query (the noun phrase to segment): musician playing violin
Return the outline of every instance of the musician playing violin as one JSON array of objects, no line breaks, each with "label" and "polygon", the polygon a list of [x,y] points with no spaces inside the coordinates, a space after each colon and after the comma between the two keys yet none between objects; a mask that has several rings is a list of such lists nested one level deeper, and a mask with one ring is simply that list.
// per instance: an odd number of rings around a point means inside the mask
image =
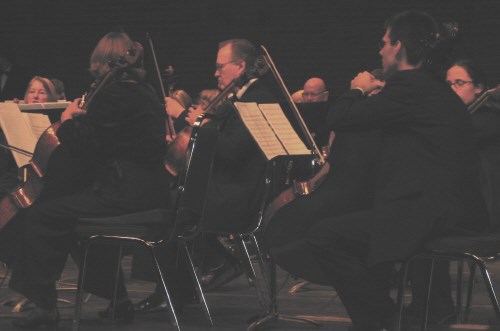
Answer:
[{"label": "musician playing violin", "polygon": [[[25,104],[38,103],[53,102],[57,102],[57,97],[54,84],[47,78],[39,76],[35,76],[30,81],[25,91],[23,100]],[[0,197],[2,197],[10,191],[18,182],[18,168],[12,156],[12,152],[7,149],[0,149]],[[6,145],[7,143],[2,131],[0,134],[0,142]],[[11,101],[19,103],[20,99],[15,98]],[[0,257],[1,255],[3,243],[0,244]]]},{"label": "musician playing violin", "polygon": [[379,156],[376,168],[373,204],[371,208],[320,220],[306,235],[307,248],[327,276],[343,303],[353,323],[353,330],[360,331],[391,329],[396,315],[396,305],[389,296],[389,282],[394,262],[408,257],[422,247],[426,240],[433,236],[459,230],[466,231],[484,219],[485,211],[480,197],[477,164],[478,159],[473,130],[467,110],[446,84],[430,73],[425,65],[438,41],[438,26],[429,14],[416,11],[407,11],[395,15],[385,23],[385,32],[379,45],[386,85],[377,95],[365,98],[377,85],[369,72],[359,73],[351,82],[351,90],[340,96],[329,112],[328,126],[337,133],[381,129],[382,137]]},{"label": "musician playing violin", "polygon": [[[266,161],[255,141],[230,103],[220,106],[216,119],[210,121],[207,125],[217,126],[219,130],[213,167],[212,181],[209,187],[206,216],[210,223],[210,228],[225,232],[246,232],[251,225],[256,219],[264,188],[264,184]],[[218,89],[222,90],[235,79],[254,70],[258,50],[246,39],[231,39],[219,43],[214,75],[217,80]],[[236,88],[232,97],[232,101],[266,103],[276,102],[275,98],[259,78],[254,78],[240,88]],[[207,288],[213,288],[233,278],[242,271],[225,253],[227,259],[218,261],[214,260],[210,263],[214,270],[205,279]],[[222,249],[217,250],[214,246],[220,246],[217,241],[212,240],[213,256],[216,257],[216,251],[223,252]]]},{"label": "musician playing violin", "polygon": [[481,177],[480,177],[482,192],[488,209],[490,225],[493,227],[498,227],[500,218],[500,116],[500,104],[498,100],[498,87],[493,90],[489,94],[484,96],[488,99],[476,109],[470,109],[473,103],[488,89],[488,82],[484,73],[478,65],[470,60],[460,60],[453,63],[447,71],[446,76],[446,80],[451,87],[468,107],[471,114],[472,123],[477,135],[478,148],[481,164]]},{"label": "musician playing violin", "polygon": [[[471,116],[472,124],[475,132],[480,162],[480,180],[482,195],[486,204],[490,226],[493,227],[498,226],[498,218],[500,214],[498,202],[500,197],[500,174],[499,170],[500,160],[500,118],[499,105],[485,93],[487,86],[487,81],[486,77],[477,64],[469,60],[458,60],[450,65],[446,72],[446,81],[467,107]],[[449,261],[434,261],[433,270],[432,288],[429,298],[429,314],[428,321],[429,325],[438,324],[451,324],[456,318],[456,310],[452,294],[449,267]],[[406,311],[408,320],[419,321],[426,299],[427,287],[430,268],[430,262],[423,260],[416,260],[412,265],[410,276],[412,288],[412,302]],[[473,104],[480,96],[488,98],[487,102],[475,110]]]},{"label": "musician playing violin", "polygon": [[[54,102],[58,100],[55,92],[55,87],[51,81],[47,78],[39,76],[34,76],[29,82],[24,93],[23,102],[27,104],[35,103]],[[0,177],[0,198],[2,198],[10,192],[15,187],[20,183],[18,173],[20,170],[17,166],[10,150],[1,148],[0,153]],[[11,264],[13,252],[12,248],[18,240],[16,234],[19,230],[19,225],[11,222],[0,232],[0,260],[9,265]],[[3,144],[8,144],[2,132],[0,132],[1,140]],[[16,97],[13,102],[20,102]]]},{"label": "musician playing violin", "polygon": [[[231,104],[227,101],[217,109],[215,117],[203,123],[219,128],[211,181],[208,190],[205,213],[205,218],[211,231],[236,233],[247,231],[249,226],[256,220],[260,199],[264,190],[264,181],[266,161],[258,146]],[[220,90],[225,89],[232,81],[253,70],[257,56],[257,49],[246,39],[232,39],[220,42],[215,67],[215,76]],[[215,235],[204,235],[204,251],[206,274],[201,277],[206,289],[211,289],[233,279],[243,271],[240,262],[227,252]],[[244,102],[271,103],[276,101],[273,95],[258,78],[254,78],[240,88],[234,88],[232,99]],[[135,307],[142,312],[160,304],[163,299],[160,291],[157,292]],[[167,98],[167,107],[178,113],[182,107],[171,98]]]},{"label": "musician playing violin", "polygon": [[[90,181],[66,194],[38,200],[10,221],[24,223],[15,257],[10,287],[26,296],[36,307],[29,316],[13,321],[16,326],[22,328],[34,328],[45,325],[54,327],[60,319],[56,304],[57,296],[55,282],[59,278],[68,255],[77,245],[74,232],[78,217],[114,216],[149,209],[168,206],[169,176],[163,165],[165,146],[165,112],[153,91],[143,80],[145,74],[140,56],[115,77],[96,94],[85,113],[79,106],[80,100],[74,100],[61,116],[61,125],[57,133],[61,146],[74,158],[86,166]],[[110,71],[111,62],[124,56],[135,44],[124,32],[111,32],[100,40],[90,58],[90,72],[99,79]],[[91,251],[91,279],[86,285],[87,290],[105,298],[111,298],[115,272],[109,261],[114,258],[116,251],[103,247],[98,247]],[[117,305],[131,308],[123,282],[120,281]]]}]

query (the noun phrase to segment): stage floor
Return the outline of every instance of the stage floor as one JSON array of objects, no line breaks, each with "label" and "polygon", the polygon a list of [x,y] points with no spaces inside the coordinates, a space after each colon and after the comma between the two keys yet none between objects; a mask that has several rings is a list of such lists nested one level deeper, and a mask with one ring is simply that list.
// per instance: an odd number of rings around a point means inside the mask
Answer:
[{"label": "stage floor", "polygon": [[[246,330],[250,319],[261,311],[260,305],[255,287],[250,287],[244,275],[214,291],[205,294],[215,323],[214,327],[209,328],[200,305],[187,306],[185,310],[179,317],[181,330],[191,331],[198,330],[224,331],[235,330]],[[318,330],[348,330],[350,322],[334,290],[327,287],[309,284],[294,294],[289,293],[290,288],[300,282],[278,268],[278,309],[281,314],[295,316],[308,317],[322,324]],[[110,330],[176,330],[168,321],[167,312],[162,312],[136,315],[132,324],[113,325],[98,318],[97,312],[107,307],[107,302],[91,295],[83,307],[80,331],[93,330],[99,331]],[[495,317],[482,281],[477,281],[469,325],[456,324],[438,330],[500,330],[500,326],[495,321]],[[0,289],[0,323],[0,331],[17,330],[11,323],[14,319],[28,312],[12,312],[13,307],[5,304],[18,300],[18,296],[4,284]],[[73,313],[74,291],[60,291],[60,298],[70,301],[67,303],[59,303],[61,319],[59,330],[71,330]],[[153,290],[152,283],[127,280],[127,285],[131,297],[134,302],[146,297]],[[276,321],[269,324],[262,330],[315,330],[316,327],[305,324]],[[77,271],[75,265],[69,260],[59,287],[64,288],[76,283]],[[490,264],[493,281],[500,283],[500,264]],[[125,260],[124,265],[127,276],[129,262]],[[456,265],[452,264],[452,274],[456,276]],[[6,271],[0,267],[2,274]]]}]

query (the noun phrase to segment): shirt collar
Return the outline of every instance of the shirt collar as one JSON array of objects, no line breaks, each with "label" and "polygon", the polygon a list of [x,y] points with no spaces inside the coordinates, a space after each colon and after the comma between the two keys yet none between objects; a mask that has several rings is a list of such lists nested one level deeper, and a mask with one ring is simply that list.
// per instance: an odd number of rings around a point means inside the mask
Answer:
[{"label": "shirt collar", "polygon": [[252,78],[254,79],[249,80],[249,82],[240,88],[236,94],[236,97],[238,100],[241,99],[244,94],[248,89],[250,85],[257,81],[257,78]]}]

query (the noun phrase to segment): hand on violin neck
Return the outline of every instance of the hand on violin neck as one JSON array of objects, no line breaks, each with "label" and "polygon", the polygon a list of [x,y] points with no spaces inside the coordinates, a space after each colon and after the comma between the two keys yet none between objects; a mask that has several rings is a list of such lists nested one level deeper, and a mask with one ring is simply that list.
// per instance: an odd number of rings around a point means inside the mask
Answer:
[{"label": "hand on violin neck", "polygon": [[179,117],[179,116],[185,109],[185,107],[178,102],[178,101],[173,98],[169,97],[165,97],[165,106],[167,114],[171,117],[175,119]]},{"label": "hand on violin neck", "polygon": [[380,83],[380,82],[376,80],[374,76],[369,72],[365,71],[358,74],[351,82],[351,89],[359,89],[365,95],[367,95],[374,90],[379,87]]},{"label": "hand on violin neck", "polygon": [[84,110],[79,106],[81,101],[81,98],[77,98],[71,103],[69,105],[61,115],[60,119],[62,123],[66,121],[67,120],[72,119],[76,116],[85,114],[85,110]]},{"label": "hand on violin neck", "polygon": [[166,136],[166,140],[167,144],[169,144],[175,141],[176,137],[176,135],[172,135],[168,134]]},{"label": "hand on violin neck", "polygon": [[199,105],[197,105],[189,108],[188,116],[186,117],[186,121],[188,122],[190,126],[193,126],[197,118],[203,113],[204,113],[204,109]]}]

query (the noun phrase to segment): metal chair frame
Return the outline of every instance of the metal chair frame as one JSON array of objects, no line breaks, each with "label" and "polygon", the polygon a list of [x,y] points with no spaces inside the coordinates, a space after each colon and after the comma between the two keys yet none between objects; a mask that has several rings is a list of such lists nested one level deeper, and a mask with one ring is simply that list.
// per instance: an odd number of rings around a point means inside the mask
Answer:
[{"label": "metal chair frame", "polygon": [[[262,198],[258,215],[256,217],[256,223],[252,230],[244,233],[236,233],[242,251],[244,256],[243,262],[245,265],[249,282],[255,284],[256,289],[262,308],[262,313],[250,318],[250,324],[247,331],[256,330],[278,320],[303,323],[308,323],[316,327],[322,326],[321,324],[310,319],[284,315],[278,312],[277,291],[276,266],[269,254],[265,246],[258,239],[259,234],[263,231],[262,224],[265,208],[273,189],[273,175],[276,164],[279,161],[288,159],[287,157],[279,156],[268,162],[266,169],[265,180],[265,191]],[[264,282],[259,282],[252,264],[247,243],[248,241],[255,247],[257,254],[258,262]]]},{"label": "metal chair frame", "polygon": [[[467,323],[472,301],[472,294],[475,277],[476,268],[479,268],[481,274],[487,290],[489,298],[498,321],[500,321],[500,306],[486,264],[500,258],[500,252],[494,256],[481,257],[467,252],[452,252],[430,251],[418,253],[409,258],[402,266],[402,278],[401,276],[398,292],[398,297],[399,315],[397,323],[396,331],[400,331],[402,326],[402,320],[404,301],[404,291],[407,277],[408,269],[412,261],[416,259],[426,259],[431,261],[431,267],[423,314],[421,322],[421,331],[427,330],[428,315],[430,296],[432,288],[432,282],[434,267],[434,262],[437,260],[458,261],[457,294],[456,300],[459,318],[463,316],[463,320]],[[463,262],[468,262],[470,273],[465,307],[462,313],[462,294],[461,287],[463,268]]]},{"label": "metal chair frame", "polygon": [[[195,190],[200,189],[198,183],[192,178],[204,173],[201,185],[202,194],[199,202],[203,210],[212,168],[213,157],[215,150],[216,133],[215,129],[208,129],[199,126],[204,117],[200,117],[195,125],[189,145],[186,169],[181,177],[180,183],[177,189],[177,195],[174,205],[173,231],[160,240],[154,241],[133,237],[128,237],[109,235],[94,235],[83,241],[84,255],[81,261],[79,275],[78,286],[73,323],[73,330],[77,331],[80,323],[83,288],[87,263],[88,248],[93,243],[107,243],[119,246],[119,257],[117,263],[117,269],[116,280],[119,275],[123,245],[138,245],[146,248],[150,254],[154,263],[155,270],[158,280],[161,285],[168,308],[170,323],[180,331],[179,321],[166,282],[168,273],[161,268],[157,256],[158,249],[174,241],[178,244],[185,253],[188,260],[188,265],[206,318],[210,326],[214,325],[208,306],[189,251],[186,244],[190,237],[184,235],[187,231],[191,233],[197,231],[198,224],[192,224],[187,228],[182,222],[182,213],[186,203],[192,203],[190,194],[196,194]],[[115,301],[117,292],[117,282],[115,282],[114,295]],[[112,308],[111,319],[114,320],[115,312]],[[200,216],[196,223],[202,222],[202,216]]]}]

